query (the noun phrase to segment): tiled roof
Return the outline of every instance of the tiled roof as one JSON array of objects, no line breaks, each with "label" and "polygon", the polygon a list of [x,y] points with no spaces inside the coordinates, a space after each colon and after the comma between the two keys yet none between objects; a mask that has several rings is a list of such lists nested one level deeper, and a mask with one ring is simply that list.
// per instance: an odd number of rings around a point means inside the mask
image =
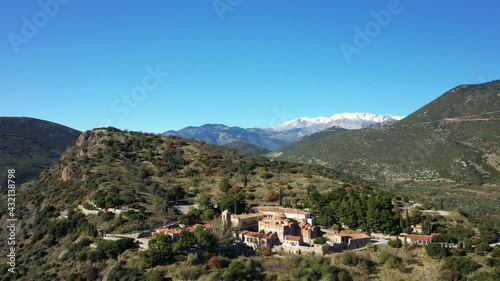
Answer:
[{"label": "tiled roof", "polygon": [[300,241],[302,237],[298,236],[287,236],[286,235],[285,240],[294,241],[300,242],[298,241]]},{"label": "tiled roof", "polygon": [[424,241],[432,242],[434,236],[436,236],[435,234],[427,235],[420,235],[408,234],[407,233],[406,238],[413,240]]},{"label": "tiled roof", "polygon": [[370,236],[364,233],[335,233],[334,236],[346,237],[350,237],[352,239],[363,239],[370,238]]},{"label": "tiled roof", "polygon": [[273,207],[256,207],[254,208],[260,212],[270,212],[287,214],[295,214],[310,215],[310,213],[302,210],[289,208]]},{"label": "tiled roof", "polygon": [[255,232],[247,231],[243,231],[239,233],[241,234],[240,235],[244,236],[257,238],[260,239],[264,239],[266,240],[272,238],[264,234]]}]

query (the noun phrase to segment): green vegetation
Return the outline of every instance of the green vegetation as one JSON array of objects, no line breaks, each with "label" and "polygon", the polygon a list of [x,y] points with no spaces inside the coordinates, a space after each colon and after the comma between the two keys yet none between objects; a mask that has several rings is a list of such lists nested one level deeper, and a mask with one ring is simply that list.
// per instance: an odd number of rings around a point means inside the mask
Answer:
[{"label": "green vegetation", "polygon": [[398,214],[394,212],[395,207],[392,201],[391,195],[378,194],[366,188],[361,189],[357,191],[354,190],[348,193],[343,189],[339,189],[321,194],[315,187],[308,187],[306,206],[310,208],[311,212],[317,216],[317,223],[325,227],[330,227],[341,223],[352,229],[359,229],[390,234],[399,234],[401,231]]},{"label": "green vegetation", "polygon": [[[239,256],[238,247],[229,246],[233,240],[231,233],[221,227],[218,217],[224,208],[236,213],[249,212],[251,204],[269,202],[291,207],[308,208],[315,214],[318,223],[339,230],[342,223],[354,228],[397,234],[406,223],[398,212],[400,205],[407,203],[408,199],[380,191],[377,185],[335,169],[279,161],[239,154],[231,150],[191,140],[121,131],[111,128],[84,132],[76,145],[65,152],[59,162],[36,179],[23,186],[19,198],[19,234],[18,275],[0,276],[1,280],[103,280],[162,280],[168,277],[187,280],[232,280],[237,276],[242,280],[356,280],[369,279],[406,280],[410,271],[422,267],[418,274],[449,274],[456,264],[470,266],[462,260],[450,260],[444,268],[433,266],[436,262],[426,255],[424,248],[372,246],[359,253],[332,254],[331,246],[323,245],[324,256],[304,254],[299,256],[279,252],[257,251],[256,256],[247,248],[248,257]],[[498,266],[498,251],[483,246],[490,241],[497,230],[494,225],[480,225],[457,213],[449,218],[426,216],[431,232],[441,232],[443,241],[458,241],[458,248],[450,250],[445,256],[467,258],[481,266],[480,270],[462,274],[470,277],[483,271],[493,274]],[[136,251],[132,238],[113,241],[102,239],[100,233],[125,233],[143,231],[167,224],[172,221],[178,221],[187,225],[198,223],[210,223],[214,225],[213,234],[198,227],[193,233],[181,232],[177,241],[166,235],[159,235],[152,239],[146,252]],[[199,202],[200,209],[189,210],[187,214],[181,214],[176,206],[185,202]],[[410,216],[408,224],[423,221],[422,213],[416,212]],[[1,220],[6,218],[6,211],[0,211]],[[108,212],[94,208],[112,208]],[[85,207],[86,217],[79,209]],[[317,243],[323,243],[325,239],[318,238]]]},{"label": "green vegetation", "polygon": [[233,149],[241,153],[248,154],[255,156],[258,156],[266,154],[270,152],[272,152],[271,151],[265,148],[252,144],[246,142],[238,141],[233,141],[235,142],[231,142],[224,145],[223,146],[228,148]]}]

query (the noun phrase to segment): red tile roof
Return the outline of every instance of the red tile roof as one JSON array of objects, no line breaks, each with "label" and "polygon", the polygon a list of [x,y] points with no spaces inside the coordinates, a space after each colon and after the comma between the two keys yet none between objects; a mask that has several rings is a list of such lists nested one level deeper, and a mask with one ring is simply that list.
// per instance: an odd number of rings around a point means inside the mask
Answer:
[{"label": "red tile roof", "polygon": [[420,235],[408,234],[407,233],[406,238],[413,240],[422,241],[432,242],[434,236],[436,236],[436,234],[426,235]]},{"label": "red tile roof", "polygon": [[310,215],[310,212],[307,212],[302,210],[289,208],[273,207],[255,207],[254,209],[258,210],[260,212],[271,212],[287,214],[295,214]]},{"label": "red tile roof", "polygon": [[286,235],[285,240],[295,241],[299,242],[300,241],[302,237],[298,236],[287,236]]}]

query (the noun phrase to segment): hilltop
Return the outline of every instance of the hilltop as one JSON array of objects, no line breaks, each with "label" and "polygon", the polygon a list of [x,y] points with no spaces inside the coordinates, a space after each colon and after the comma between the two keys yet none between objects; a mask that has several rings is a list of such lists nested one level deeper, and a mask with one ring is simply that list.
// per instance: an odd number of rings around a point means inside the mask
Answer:
[{"label": "hilltop", "polygon": [[[314,185],[324,190],[345,186],[363,184],[364,182],[338,171],[322,167],[276,161],[239,153],[234,150],[193,140],[123,131],[112,128],[90,130],[82,133],[74,145],[65,151],[57,162],[35,179],[17,188],[17,214],[19,223],[18,277],[29,278],[24,280],[62,280],[72,273],[85,271],[86,263],[66,256],[76,254],[72,247],[85,237],[95,237],[98,228],[107,233],[124,233],[158,227],[177,218],[189,223],[199,219],[189,216],[179,217],[175,207],[176,203],[184,200],[233,208],[235,200],[244,198],[237,213],[248,212],[251,204],[258,202],[277,204],[280,192],[286,204],[303,204],[307,187]],[[121,215],[101,212],[96,216],[83,216],[74,211],[78,206],[108,208],[120,207]],[[7,214],[6,200],[2,200],[0,217],[5,221]],[[113,263],[108,265],[100,264],[105,272],[117,264]],[[6,240],[1,240],[0,247],[6,248]]]},{"label": "hilltop", "polygon": [[[5,178],[7,169],[17,169],[18,183],[25,182],[33,178],[56,162],[65,149],[74,144],[80,133],[80,132],[71,128],[47,121],[23,117],[0,117],[0,177]],[[4,182],[1,180],[0,187],[3,188]]]}]

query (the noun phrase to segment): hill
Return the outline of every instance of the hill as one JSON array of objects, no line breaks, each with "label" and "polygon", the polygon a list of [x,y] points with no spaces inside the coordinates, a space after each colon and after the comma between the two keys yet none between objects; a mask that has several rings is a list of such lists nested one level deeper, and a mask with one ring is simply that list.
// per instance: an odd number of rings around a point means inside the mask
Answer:
[{"label": "hill", "polygon": [[[31,118],[4,117],[0,117],[0,175],[4,180],[6,177],[7,169],[16,169],[19,183],[25,182],[33,178],[56,162],[59,158],[65,149],[74,144],[80,133],[80,132],[71,128],[50,122]],[[5,188],[3,179],[0,183],[0,188]]]},{"label": "hill", "polygon": [[253,144],[243,142],[239,141],[233,141],[235,142],[228,143],[224,145],[224,146],[228,148],[233,149],[242,153],[258,156],[271,152],[271,151]]},{"label": "hill", "polygon": [[314,138],[308,143],[283,147],[274,153],[279,159],[318,164],[345,169],[368,179],[388,184],[407,195],[415,195],[427,200],[435,200],[446,196],[449,207],[459,207],[477,213],[487,213],[494,214],[500,205],[500,145],[498,137],[500,133],[500,80],[488,83],[476,85],[464,85],[454,88],[402,120],[389,126],[341,132],[324,137]]},{"label": "hill", "polygon": [[[125,233],[156,228],[176,219],[190,225],[204,218],[198,211],[181,217],[175,207],[176,203],[184,200],[227,208],[237,213],[248,212],[251,204],[258,202],[277,203],[281,189],[283,201],[289,204],[303,204],[307,187],[313,185],[323,190],[365,183],[344,173],[322,167],[276,161],[238,153],[234,150],[193,140],[185,140],[181,138],[122,131],[112,128],[83,132],[74,145],[65,151],[59,161],[30,182],[18,187],[15,212],[19,222],[17,235],[18,251],[16,280],[68,280],[69,276],[85,273],[88,268],[98,267],[101,278],[119,262],[97,262],[107,257],[93,256],[96,252],[86,244],[89,238],[103,247],[107,244],[96,238],[98,228],[107,233]],[[89,209],[119,207],[120,214],[102,212],[86,216],[74,211],[78,205]],[[7,217],[6,195],[2,195],[0,218],[5,221]],[[0,247],[6,250],[6,239],[1,239]],[[222,192],[222,182],[228,190]],[[4,272],[5,264],[0,269]]]}]

